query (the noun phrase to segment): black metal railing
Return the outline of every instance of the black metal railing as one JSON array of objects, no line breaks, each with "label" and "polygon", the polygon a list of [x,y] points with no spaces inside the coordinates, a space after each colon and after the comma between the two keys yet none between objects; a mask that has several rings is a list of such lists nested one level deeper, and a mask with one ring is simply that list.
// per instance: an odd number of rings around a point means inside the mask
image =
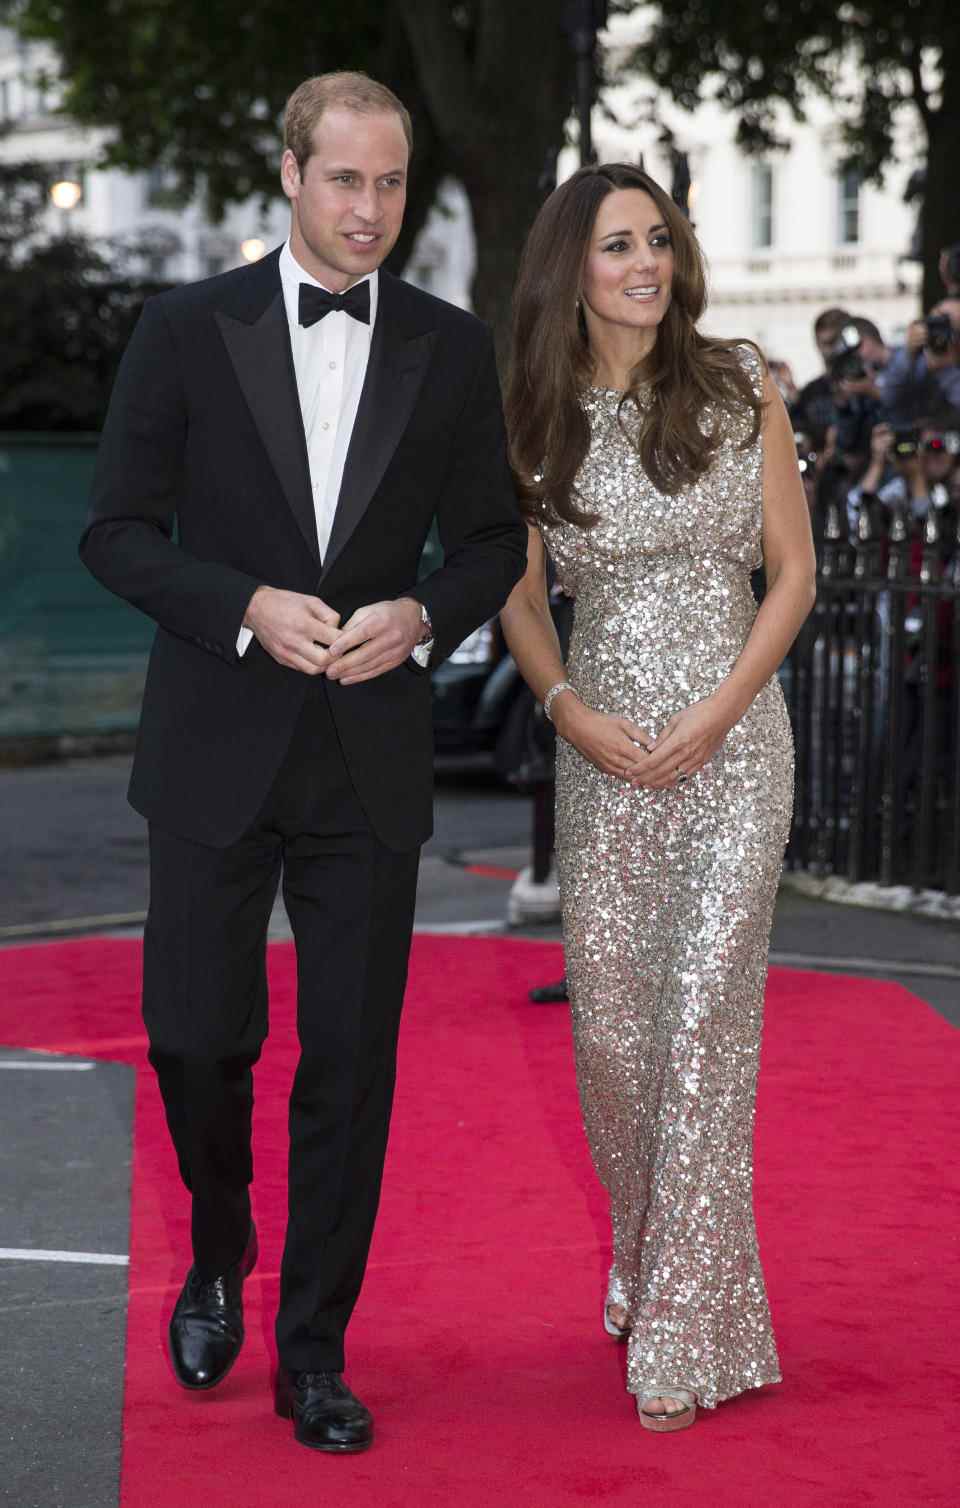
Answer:
[{"label": "black metal railing", "polygon": [[793,826],[787,853],[787,867],[862,881],[960,893],[960,540],[954,507],[931,507],[919,526],[901,509],[878,518],[875,508],[862,507],[852,541],[839,503],[830,503],[826,512],[815,608],[781,671],[796,742],[796,790]]}]

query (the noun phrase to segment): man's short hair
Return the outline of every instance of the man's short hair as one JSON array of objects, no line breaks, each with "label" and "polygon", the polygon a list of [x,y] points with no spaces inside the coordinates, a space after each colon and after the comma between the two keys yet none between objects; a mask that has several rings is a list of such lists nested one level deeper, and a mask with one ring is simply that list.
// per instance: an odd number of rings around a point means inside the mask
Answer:
[{"label": "man's short hair", "polygon": [[409,112],[392,90],[361,72],[336,71],[309,78],[296,88],[287,101],[284,114],[284,147],[292,151],[302,172],[313,150],[313,134],[316,126],[326,111],[335,108],[351,110],[364,115],[394,113],[399,117],[411,154],[413,149],[413,129]]},{"label": "man's short hair", "polygon": [[851,316],[844,309],[837,307],[830,307],[820,313],[814,321],[814,332],[816,338],[828,329],[839,329],[846,323],[851,322]]},{"label": "man's short hair", "polygon": [[864,317],[854,316],[851,322],[857,330],[861,338],[868,338],[880,344],[885,344],[879,329],[875,323]]}]

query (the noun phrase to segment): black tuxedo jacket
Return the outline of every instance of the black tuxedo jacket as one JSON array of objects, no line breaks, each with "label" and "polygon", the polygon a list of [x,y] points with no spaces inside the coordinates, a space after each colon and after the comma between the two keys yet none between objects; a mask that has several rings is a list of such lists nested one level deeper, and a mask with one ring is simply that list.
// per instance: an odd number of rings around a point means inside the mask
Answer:
[{"label": "black tuxedo jacket", "polygon": [[[489,332],[477,319],[381,271],[379,302],[367,372],[326,557],[319,557],[308,463],[276,252],[254,265],[148,300],[118,373],[98,455],[90,512],[80,547],[82,559],[102,584],[151,616],[158,625],[148,672],[129,798],[136,809],[166,830],[218,848],[236,840],[254,820],[276,774],[313,679],[276,663],[254,640],[241,658],[235,644],[249,600],[260,583],[320,596],[346,619],[361,605],[413,592],[429,611],[436,635],[435,663],[500,608],[525,567],[525,540],[507,460],[499,390]],[[432,730],[430,680],[409,662],[367,683],[327,686],[336,729],[358,794],[377,836],[395,850],[415,847],[432,831]],[[419,556],[435,516],[445,556],[442,568],[417,584]]]}]

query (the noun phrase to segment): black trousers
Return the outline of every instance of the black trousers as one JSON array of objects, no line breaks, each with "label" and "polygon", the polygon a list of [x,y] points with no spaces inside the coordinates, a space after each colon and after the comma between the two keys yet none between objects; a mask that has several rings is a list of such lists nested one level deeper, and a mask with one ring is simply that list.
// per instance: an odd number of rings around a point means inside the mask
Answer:
[{"label": "black trousers", "polygon": [[396,1047],[411,938],[419,852],[395,853],[378,842],[355,795],[329,710],[325,682],[313,682],[290,747],[258,819],[238,842],[222,850],[197,844],[150,827],[151,895],[144,945],[144,1019],[181,1175],[191,1195],[194,1262],[205,1277],[224,1272],[244,1251],[250,1219],[252,1072],[267,1032],[266,935],[280,874],[297,952],[299,1061],[289,1103],[289,1211],[276,1333],[281,1364],[295,1371],[342,1370],[344,1333],[360,1290],[377,1209],[395,1080]]}]

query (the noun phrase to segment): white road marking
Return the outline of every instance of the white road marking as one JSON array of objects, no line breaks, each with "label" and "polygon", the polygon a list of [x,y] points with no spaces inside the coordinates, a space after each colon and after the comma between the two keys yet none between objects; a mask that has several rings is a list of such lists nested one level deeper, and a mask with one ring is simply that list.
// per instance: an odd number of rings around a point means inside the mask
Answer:
[{"label": "white road marking", "polygon": [[502,918],[498,920],[483,920],[441,923],[429,923],[414,926],[414,932],[418,934],[432,934],[447,935],[507,932],[506,922]]},{"label": "white road marking", "polygon": [[772,950],[770,954],[770,962],[776,965],[801,968],[805,967],[843,972],[865,973],[875,977],[892,975],[939,978],[960,978],[960,968],[945,963],[882,959],[877,958],[871,959],[851,956],[821,955]]},{"label": "white road marking", "polygon": [[95,1062],[79,1061],[54,1061],[16,1060],[0,1059],[0,1070],[51,1071],[89,1071],[96,1067]]},{"label": "white road marking", "polygon": [[23,1261],[37,1261],[86,1264],[91,1265],[128,1265],[129,1259],[127,1255],[36,1249],[0,1248],[0,1260]]},{"label": "white road marking", "polygon": [[8,940],[32,936],[40,937],[57,935],[68,932],[91,932],[108,928],[127,927],[144,924],[147,915],[146,911],[137,911],[60,919],[43,922],[11,925],[0,927],[0,939]]}]

